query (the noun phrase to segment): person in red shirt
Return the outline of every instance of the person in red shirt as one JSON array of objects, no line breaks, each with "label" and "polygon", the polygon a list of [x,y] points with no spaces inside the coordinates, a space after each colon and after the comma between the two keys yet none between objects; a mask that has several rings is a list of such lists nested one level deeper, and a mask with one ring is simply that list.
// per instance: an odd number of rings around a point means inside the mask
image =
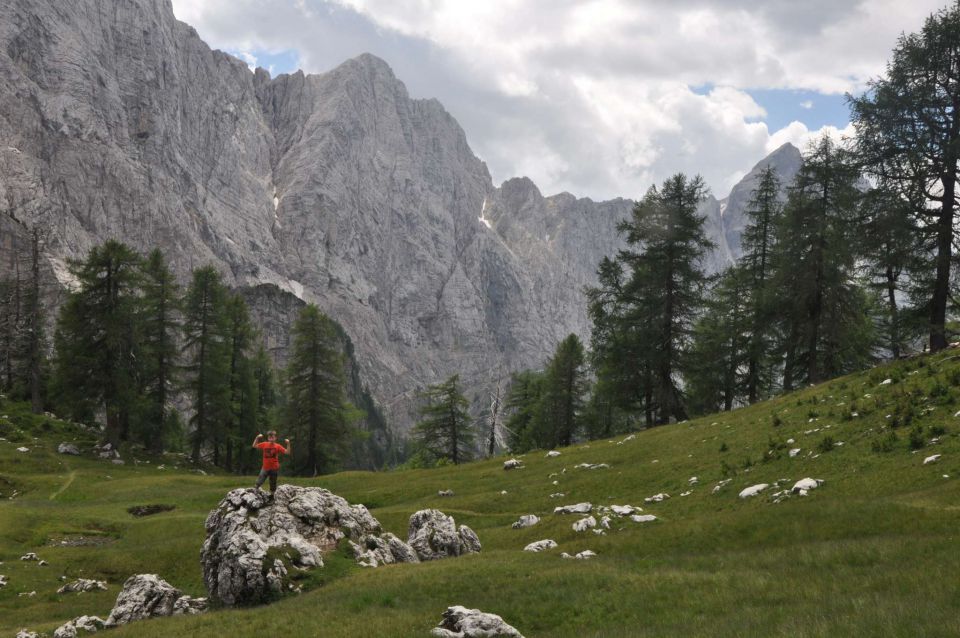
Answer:
[{"label": "person in red shirt", "polygon": [[267,442],[262,442],[263,434],[258,433],[252,445],[253,449],[260,449],[263,453],[262,467],[255,486],[256,490],[260,488],[268,477],[270,481],[270,491],[271,497],[276,489],[279,470],[279,454],[290,454],[290,440],[285,438],[285,447],[276,443],[277,436],[275,431],[272,430],[267,432]]}]

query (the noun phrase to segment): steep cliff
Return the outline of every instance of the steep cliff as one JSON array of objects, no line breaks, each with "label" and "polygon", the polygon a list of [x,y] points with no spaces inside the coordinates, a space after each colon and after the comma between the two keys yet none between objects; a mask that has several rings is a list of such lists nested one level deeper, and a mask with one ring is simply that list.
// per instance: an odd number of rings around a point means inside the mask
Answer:
[{"label": "steep cliff", "polygon": [[[412,422],[416,389],[458,371],[477,396],[490,381],[517,368],[540,366],[560,339],[571,331],[589,337],[582,287],[593,282],[597,262],[617,249],[616,223],[630,213],[630,200],[595,202],[564,193],[547,198],[525,177],[494,186],[484,163],[472,153],[462,129],[436,100],[413,100],[383,60],[365,54],[321,75],[250,73],[243,62],[206,46],[191,27],[175,20],[168,0],[7,0],[0,7],[0,213],[47,229],[47,260],[63,284],[70,280],[65,263],[107,238],[116,237],[142,250],[161,245],[182,278],[195,266],[213,262],[237,287],[271,284],[321,308],[344,326],[354,346],[359,373],[390,421],[402,430]],[[722,215],[720,201],[703,208],[719,248],[711,263],[717,268],[738,251],[740,191],[734,190]],[[253,304],[271,339],[283,343],[288,302]]]}]

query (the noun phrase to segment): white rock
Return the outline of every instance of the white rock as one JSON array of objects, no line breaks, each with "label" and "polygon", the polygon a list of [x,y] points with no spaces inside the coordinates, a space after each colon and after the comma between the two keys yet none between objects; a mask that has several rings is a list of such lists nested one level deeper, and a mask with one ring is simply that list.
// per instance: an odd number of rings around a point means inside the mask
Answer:
[{"label": "white rock", "polygon": [[646,503],[650,503],[661,502],[670,498],[670,495],[665,493],[658,493],[658,494],[648,497],[644,499]]},{"label": "white rock", "polygon": [[600,528],[609,530],[611,526],[611,520],[609,516],[604,516],[600,519],[599,524]]},{"label": "white rock", "polygon": [[38,633],[24,629],[22,629],[16,634],[16,638],[38,638]]},{"label": "white rock", "polygon": [[584,463],[580,463],[582,464],[574,465],[575,469],[591,469],[589,470],[598,469],[603,469],[611,467],[605,463],[594,464]]},{"label": "white rock", "polygon": [[38,561],[40,560],[36,553],[32,552],[28,552],[20,557],[20,561]]},{"label": "white rock", "polygon": [[565,497],[565,493],[564,493],[556,492],[558,493],[553,493],[548,496],[552,499],[557,498],[561,498]]},{"label": "white rock", "polygon": [[742,490],[739,494],[739,498],[744,499],[752,497],[757,495],[770,486],[765,483],[761,483],[746,488]]},{"label": "white rock", "polygon": [[692,486],[692,485],[696,485],[699,483],[699,479],[697,476],[693,476],[688,479],[688,484]]},{"label": "white rock", "polygon": [[559,456],[562,454],[558,451],[554,450],[551,450],[546,453],[546,458],[554,458]]},{"label": "white rock", "polygon": [[891,378],[887,378],[878,385],[884,386],[882,385],[888,385],[892,383],[892,379]]},{"label": "white rock", "polygon": [[76,638],[79,632],[92,633],[96,633],[105,628],[105,621],[97,616],[88,616],[84,615],[76,618],[59,627],[54,633],[54,638]]},{"label": "white rock", "polygon": [[443,619],[439,625],[431,631],[431,635],[438,638],[523,638],[521,633],[497,615],[483,612],[477,609],[468,609],[462,606],[450,606],[443,614]]},{"label": "white rock", "polygon": [[77,592],[88,592],[98,590],[107,590],[107,582],[83,578],[79,578],[70,583],[63,586],[58,589],[56,593],[61,594]]},{"label": "white rock", "polygon": [[520,517],[517,521],[512,524],[512,529],[520,529],[532,526],[540,522],[540,518],[532,514],[528,514]]},{"label": "white rock", "polygon": [[408,542],[421,561],[433,560],[464,555],[481,551],[481,544],[474,531],[465,525],[461,525],[457,528],[454,519],[435,509],[419,510],[410,517],[408,527]]},{"label": "white rock", "polygon": [[22,453],[26,453],[30,451],[29,448],[25,447],[19,447],[18,446],[17,451]]},{"label": "white rock", "polygon": [[798,480],[791,489],[794,494],[806,495],[807,492],[816,488],[823,484],[824,480],[809,478],[810,477]]},{"label": "white rock", "polygon": [[554,514],[588,514],[592,509],[592,504],[588,502],[584,502],[573,505],[561,506],[554,508]]},{"label": "white rock", "polygon": [[0,588],[6,587],[8,584],[8,580],[6,575],[4,575],[0,574]]},{"label": "white rock", "polygon": [[796,441],[792,438],[788,438],[786,442],[788,444],[794,444],[795,442]]},{"label": "white rock", "polygon": [[58,446],[57,451],[61,454],[73,455],[77,456],[80,455],[80,450],[75,444],[66,442],[61,442]]},{"label": "white rock", "polygon": [[716,494],[724,487],[730,483],[733,479],[725,479],[718,482],[716,486],[712,489],[712,493]]},{"label": "white rock", "polygon": [[651,522],[657,520],[656,516],[648,514],[642,515],[633,515],[629,518],[634,522],[638,523]]},{"label": "white rock", "polygon": [[692,490],[690,490],[680,493],[680,497],[685,497],[690,495],[691,493],[692,495]]},{"label": "white rock", "polygon": [[512,458],[504,462],[503,469],[506,470],[521,469],[523,466],[522,461]]},{"label": "white rock", "polygon": [[597,526],[597,520],[592,516],[588,516],[573,523],[572,529],[577,532],[582,532]]},{"label": "white rock", "polygon": [[525,546],[523,551],[532,552],[539,552],[555,548],[559,545],[554,540],[550,539],[545,539],[531,543]]},{"label": "white rock", "polygon": [[633,514],[638,511],[643,511],[639,508],[635,507],[631,505],[611,505],[610,510],[615,514],[619,516],[628,516]]},{"label": "white rock", "polygon": [[801,451],[801,448],[794,448],[790,450],[789,451],[789,457],[792,458],[796,457]]},{"label": "white rock", "polygon": [[925,458],[923,462],[923,465],[925,465],[937,462],[941,457],[943,455],[939,454],[935,454]]}]

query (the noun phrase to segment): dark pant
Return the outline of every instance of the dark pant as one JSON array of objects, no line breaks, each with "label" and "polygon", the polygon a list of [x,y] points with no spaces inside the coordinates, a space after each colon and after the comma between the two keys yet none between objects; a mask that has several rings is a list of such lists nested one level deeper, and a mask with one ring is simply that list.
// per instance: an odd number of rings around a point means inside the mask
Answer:
[{"label": "dark pant", "polygon": [[272,470],[262,469],[259,474],[255,487],[259,489],[269,476],[270,488],[270,492],[273,493],[277,488],[278,470]]}]

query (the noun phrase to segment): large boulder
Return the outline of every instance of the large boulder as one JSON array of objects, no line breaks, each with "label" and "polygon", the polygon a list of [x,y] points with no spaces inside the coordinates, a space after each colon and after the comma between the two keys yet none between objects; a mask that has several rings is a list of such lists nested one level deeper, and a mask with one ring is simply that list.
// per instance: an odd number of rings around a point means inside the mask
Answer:
[{"label": "large boulder", "polygon": [[461,525],[458,529],[453,518],[436,509],[425,509],[414,513],[409,519],[408,536],[408,543],[415,551],[421,561],[432,560],[458,556],[481,551],[481,544],[475,532],[467,526]]},{"label": "large boulder", "polygon": [[148,618],[176,615],[187,613],[198,613],[207,609],[207,600],[203,598],[193,598],[186,595],[155,574],[140,574],[129,577],[126,581],[105,624],[109,628]]},{"label": "large boulder", "polygon": [[361,538],[359,542],[349,541],[359,565],[367,567],[375,567],[382,565],[396,563],[420,563],[419,559],[414,549],[409,545],[391,533],[385,533],[379,536],[367,535]]},{"label": "large boulder", "polygon": [[59,454],[64,454],[78,456],[80,455],[80,450],[75,444],[66,442],[61,442],[58,446],[57,450]]},{"label": "large boulder", "polygon": [[462,606],[451,606],[443,614],[443,619],[439,625],[431,631],[431,635],[440,638],[491,638],[495,637],[514,638],[523,638],[522,634],[496,614],[486,613],[476,609],[469,609]]},{"label": "large boulder", "polygon": [[208,516],[205,523],[207,536],[200,553],[204,579],[211,600],[230,606],[264,603],[295,587],[289,576],[291,571],[323,567],[323,554],[335,549],[342,540],[352,541],[359,562],[368,566],[391,562],[409,562],[415,552],[386,536],[382,544],[370,539],[381,537],[381,525],[363,505],[352,505],[342,498],[323,488],[281,485],[272,499],[263,491],[248,488],[231,490]]},{"label": "large boulder", "polygon": [[96,616],[89,616],[85,615],[76,618],[62,625],[54,631],[54,638],[77,638],[78,635],[83,635],[89,633],[96,633],[100,630],[104,629],[105,623],[102,619]]}]

